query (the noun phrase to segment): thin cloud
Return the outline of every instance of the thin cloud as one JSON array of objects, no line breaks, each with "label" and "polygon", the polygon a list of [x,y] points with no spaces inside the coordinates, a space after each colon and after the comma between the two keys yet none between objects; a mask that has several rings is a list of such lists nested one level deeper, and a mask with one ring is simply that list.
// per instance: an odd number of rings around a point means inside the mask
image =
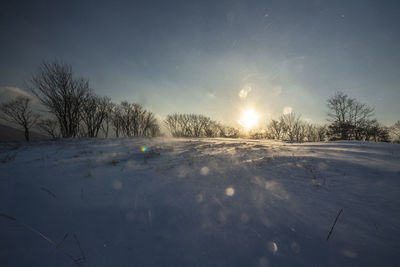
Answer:
[{"label": "thin cloud", "polygon": [[241,90],[240,91],[238,95],[241,99],[243,99],[247,98],[248,94],[251,92],[252,88],[250,86],[246,86]]},{"label": "thin cloud", "polygon": [[32,95],[25,91],[19,88],[15,87],[5,86],[7,87],[0,87],[0,102],[4,102],[9,101],[17,97],[26,97],[31,99],[31,100],[36,102],[36,98]]}]

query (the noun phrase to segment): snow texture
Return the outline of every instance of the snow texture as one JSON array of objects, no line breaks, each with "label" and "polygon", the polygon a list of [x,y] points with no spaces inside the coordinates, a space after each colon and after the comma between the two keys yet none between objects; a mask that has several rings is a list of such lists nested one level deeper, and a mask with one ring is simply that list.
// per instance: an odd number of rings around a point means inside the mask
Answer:
[{"label": "snow texture", "polygon": [[[155,139],[134,138],[130,139],[74,140],[36,143],[32,145],[0,145],[0,266],[250,266],[400,266],[400,145],[382,143],[352,142],[291,143],[237,139]],[[343,209],[328,241],[327,236],[340,209]]]}]

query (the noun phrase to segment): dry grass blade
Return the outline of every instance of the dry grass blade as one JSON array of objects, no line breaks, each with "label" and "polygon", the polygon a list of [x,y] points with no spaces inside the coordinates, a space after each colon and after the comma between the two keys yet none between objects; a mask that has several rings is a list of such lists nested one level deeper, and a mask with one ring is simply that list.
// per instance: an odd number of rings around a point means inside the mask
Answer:
[{"label": "dry grass blade", "polygon": [[56,199],[56,195],[54,193],[47,189],[43,187],[40,187],[41,190],[47,193],[52,196],[52,197]]},{"label": "dry grass blade", "polygon": [[69,233],[66,233],[62,240],[56,245],[56,248],[59,248],[66,239],[67,238]]},{"label": "dry grass blade", "polygon": [[[71,255],[64,250],[52,240],[33,227],[18,220],[14,217],[6,214],[0,213],[0,216],[16,222],[33,232],[37,234],[43,239],[50,243],[51,244],[57,249],[79,266],[81,262],[80,259],[82,258],[76,259]],[[81,250],[80,245],[78,242],[78,246],[82,253],[82,248]],[[64,240],[66,237],[65,235]]]},{"label": "dry grass blade", "polygon": [[339,217],[343,211],[343,207],[339,212],[335,219],[335,220],[331,228],[326,240],[328,241],[331,235],[336,224]]},{"label": "dry grass blade", "polygon": [[83,249],[82,249],[79,241],[76,235],[74,233],[73,236],[81,253],[81,258],[76,259],[75,262],[79,264],[80,263],[82,263],[86,261],[86,259]]},{"label": "dry grass blade", "polygon": [[18,220],[14,217],[1,213],[0,212],[0,216],[3,217],[7,218],[14,221],[16,221]]}]

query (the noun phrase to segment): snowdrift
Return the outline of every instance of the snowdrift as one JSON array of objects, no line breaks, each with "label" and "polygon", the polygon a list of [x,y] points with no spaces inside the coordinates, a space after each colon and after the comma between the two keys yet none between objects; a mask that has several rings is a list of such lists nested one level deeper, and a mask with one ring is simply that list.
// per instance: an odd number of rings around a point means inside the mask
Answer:
[{"label": "snowdrift", "polygon": [[68,140],[56,142],[44,142],[20,146],[0,145],[0,266],[257,266],[400,266],[400,145],[360,142],[292,143],[235,139],[134,139],[81,140]]}]

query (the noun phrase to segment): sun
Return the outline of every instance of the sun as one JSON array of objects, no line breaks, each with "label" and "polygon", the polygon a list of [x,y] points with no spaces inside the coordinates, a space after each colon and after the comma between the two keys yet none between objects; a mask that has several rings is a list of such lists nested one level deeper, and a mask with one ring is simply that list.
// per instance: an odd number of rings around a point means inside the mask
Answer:
[{"label": "sun", "polygon": [[241,125],[247,129],[250,129],[256,125],[258,121],[259,116],[255,111],[251,109],[244,112],[241,119],[237,122]]}]

